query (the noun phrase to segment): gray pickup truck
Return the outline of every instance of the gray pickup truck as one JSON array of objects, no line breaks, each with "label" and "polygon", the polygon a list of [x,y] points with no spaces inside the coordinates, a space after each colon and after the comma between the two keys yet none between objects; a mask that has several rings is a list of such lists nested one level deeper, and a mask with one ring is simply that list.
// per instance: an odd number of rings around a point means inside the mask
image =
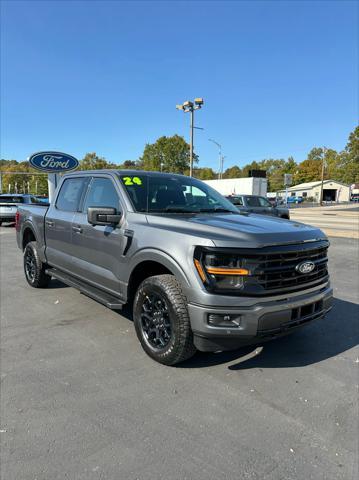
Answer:
[{"label": "gray pickup truck", "polygon": [[293,331],[298,327],[324,316],[331,309],[332,297],[327,267],[327,251],[329,243],[322,231],[310,226],[273,217],[239,212],[234,205],[202,181],[180,175],[137,171],[100,170],[69,173],[63,176],[50,206],[24,205],[19,207],[16,224],[18,246],[24,251],[24,270],[27,282],[34,288],[45,288],[54,277],[113,309],[119,309],[126,303],[132,304],[134,324],[140,343],[149,356],[165,365],[172,365],[190,358],[196,350],[213,352],[238,348],[243,345],[258,344]]},{"label": "gray pickup truck", "polygon": [[226,197],[233,204],[242,212],[253,213],[276,216],[281,218],[290,219],[289,209],[286,206],[272,205],[268,199],[262,196],[252,195],[231,195]]}]

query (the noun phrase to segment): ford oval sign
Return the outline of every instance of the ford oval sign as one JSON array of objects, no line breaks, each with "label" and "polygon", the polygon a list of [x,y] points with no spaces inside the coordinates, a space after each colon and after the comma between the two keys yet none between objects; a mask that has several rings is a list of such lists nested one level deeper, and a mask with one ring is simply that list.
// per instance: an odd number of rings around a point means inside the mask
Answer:
[{"label": "ford oval sign", "polygon": [[63,172],[73,170],[77,168],[79,164],[78,160],[72,156],[64,153],[51,151],[47,151],[43,152],[38,152],[31,155],[28,160],[31,166],[36,169],[46,172],[51,173]]},{"label": "ford oval sign", "polygon": [[304,261],[296,266],[295,268],[299,273],[304,274],[308,274],[312,272],[314,270],[315,266],[314,262],[310,261]]}]

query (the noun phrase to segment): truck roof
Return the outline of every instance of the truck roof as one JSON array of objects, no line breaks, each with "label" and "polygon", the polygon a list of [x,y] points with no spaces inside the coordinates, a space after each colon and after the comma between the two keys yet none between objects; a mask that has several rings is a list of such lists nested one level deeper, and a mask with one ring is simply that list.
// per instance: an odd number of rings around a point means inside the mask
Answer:
[{"label": "truck roof", "polygon": [[186,175],[175,173],[171,173],[155,171],[150,171],[130,169],[97,169],[95,170],[78,170],[66,173],[64,176],[71,175],[95,174],[102,173],[111,173],[119,175],[136,175],[157,176],[159,175],[164,176],[174,176],[183,177]]}]

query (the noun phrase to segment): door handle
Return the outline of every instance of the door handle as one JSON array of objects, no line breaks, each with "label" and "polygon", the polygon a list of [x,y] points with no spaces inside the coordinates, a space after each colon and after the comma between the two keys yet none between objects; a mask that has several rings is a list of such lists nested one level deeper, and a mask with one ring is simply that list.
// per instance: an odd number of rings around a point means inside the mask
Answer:
[{"label": "door handle", "polygon": [[47,221],[45,222],[48,227],[53,227],[54,226],[54,222],[49,220],[45,220]]},{"label": "door handle", "polygon": [[80,227],[76,226],[72,226],[72,230],[76,233],[81,234],[83,231],[84,230]]}]

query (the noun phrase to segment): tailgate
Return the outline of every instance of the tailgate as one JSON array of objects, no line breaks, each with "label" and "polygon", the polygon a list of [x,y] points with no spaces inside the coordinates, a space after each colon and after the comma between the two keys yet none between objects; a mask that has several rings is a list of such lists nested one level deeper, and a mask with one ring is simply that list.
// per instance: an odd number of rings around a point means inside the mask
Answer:
[{"label": "tailgate", "polygon": [[4,203],[0,203],[0,214],[4,214],[2,215],[9,214],[15,214],[17,210],[17,205],[15,204]]}]

